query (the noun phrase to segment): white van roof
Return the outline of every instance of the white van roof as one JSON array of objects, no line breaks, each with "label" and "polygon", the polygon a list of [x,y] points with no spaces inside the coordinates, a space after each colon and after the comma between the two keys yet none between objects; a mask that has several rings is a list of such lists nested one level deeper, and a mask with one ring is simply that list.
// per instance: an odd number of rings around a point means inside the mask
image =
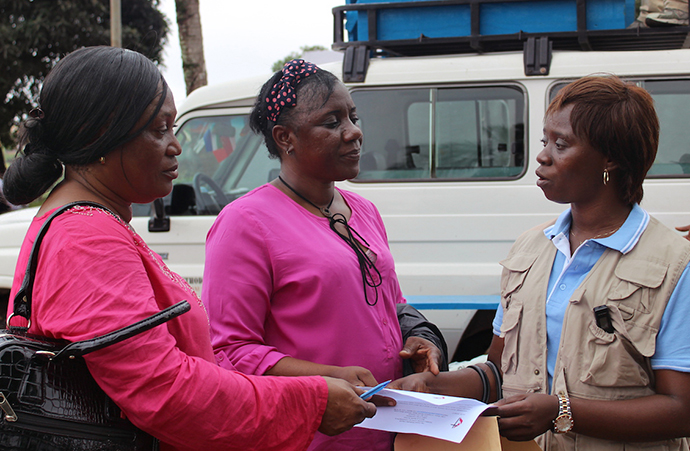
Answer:
[{"label": "white van roof", "polygon": [[[526,76],[524,72],[523,52],[515,52],[383,58],[374,58],[370,60],[365,82],[361,83],[346,83],[351,88],[368,85],[395,86],[437,83],[478,82],[537,79],[573,79],[596,73],[608,73],[624,76],[690,74],[690,60],[686,49],[671,50],[586,52],[582,51],[554,51],[549,76]],[[251,107],[261,87],[271,75],[267,75],[235,80],[200,88],[190,94],[180,107],[179,117],[193,110],[235,107]],[[330,71],[340,78],[342,73],[342,63],[335,62],[321,65],[323,69]]]}]

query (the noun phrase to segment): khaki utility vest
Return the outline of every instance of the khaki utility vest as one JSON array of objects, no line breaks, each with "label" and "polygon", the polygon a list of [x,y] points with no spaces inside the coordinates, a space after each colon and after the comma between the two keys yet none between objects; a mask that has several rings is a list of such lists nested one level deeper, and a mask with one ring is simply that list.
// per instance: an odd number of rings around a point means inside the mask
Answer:
[{"label": "khaki utility vest", "polygon": [[[650,222],[634,249],[625,255],[608,248],[570,298],[565,315],[551,393],[563,393],[571,397],[598,400],[621,400],[653,395],[654,375],[649,361],[655,352],[656,338],[663,313],[677,282],[690,259],[690,243],[651,217]],[[504,311],[501,335],[504,339],[502,363],[504,397],[521,393],[548,393],[547,344],[545,308],[547,289],[552,266],[557,249],[542,231],[554,221],[527,231],[518,239],[506,259],[502,261],[501,301]],[[651,443],[623,443],[597,439],[573,433],[559,434],[548,432],[537,439],[544,450],[688,450],[687,438]],[[616,333],[608,333],[597,326],[592,308],[607,304]],[[577,426],[576,412],[572,419]]]}]

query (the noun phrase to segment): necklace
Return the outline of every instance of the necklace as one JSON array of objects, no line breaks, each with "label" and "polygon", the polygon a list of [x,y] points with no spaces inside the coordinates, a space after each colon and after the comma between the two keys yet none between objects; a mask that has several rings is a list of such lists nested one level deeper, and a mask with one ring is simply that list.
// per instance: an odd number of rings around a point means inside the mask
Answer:
[{"label": "necklace", "polygon": [[290,185],[279,175],[278,177],[281,182],[297,196],[311,205],[321,212],[324,216],[330,219],[332,216],[330,209],[334,200],[335,194],[335,190],[332,197],[330,201],[327,206],[323,207],[319,207],[314,203],[298,192]]},{"label": "necklace", "polygon": [[[315,204],[297,191],[292,187],[279,175],[279,180],[297,196],[320,211],[329,221],[329,225],[332,231],[338,235],[354,252],[357,258],[362,278],[365,301],[369,306],[373,306],[377,303],[379,295],[378,288],[382,283],[381,275],[375,264],[363,249],[359,242],[364,243],[367,249],[371,247],[361,235],[348,224],[345,216],[341,213],[332,214],[330,210],[335,196],[335,191],[329,203],[326,207],[320,207]],[[375,296],[373,302],[370,302],[367,291],[367,287],[373,288]],[[341,232],[335,225],[340,224],[346,233]],[[355,239],[355,234],[359,240]]]},{"label": "necklace", "polygon": [[[610,236],[619,230],[622,226],[622,224],[617,227],[611,230],[597,235],[589,238],[587,239],[593,240],[593,239],[609,237]],[[570,234],[576,237],[578,234],[574,232],[574,231],[571,225]]]}]

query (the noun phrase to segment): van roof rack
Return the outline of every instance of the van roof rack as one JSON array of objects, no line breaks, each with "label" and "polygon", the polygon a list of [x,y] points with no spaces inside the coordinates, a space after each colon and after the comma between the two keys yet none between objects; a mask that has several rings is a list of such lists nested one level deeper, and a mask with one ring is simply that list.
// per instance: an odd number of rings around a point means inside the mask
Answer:
[{"label": "van roof rack", "polygon": [[[433,0],[429,1],[403,1],[383,3],[356,3],[333,8],[334,22],[334,35],[333,50],[345,51],[343,77],[353,77],[349,81],[364,81],[369,57],[383,56],[388,57],[497,52],[523,50],[526,54],[535,52],[534,43],[539,47],[535,50],[544,57],[544,52],[553,50],[611,51],[652,50],[690,48],[690,26],[626,29],[625,24],[635,19],[628,0],[621,0],[621,13],[619,18],[595,17],[597,0],[562,0],[558,2],[569,11],[577,11],[576,23],[571,30],[563,30],[529,32],[501,33],[500,25],[495,25],[487,33],[480,28],[488,23],[506,23],[506,17],[481,17],[498,12],[497,6],[510,14],[511,8],[534,8],[534,14],[543,14],[547,7],[554,4],[553,0],[545,4],[543,0]],[[442,27],[449,36],[428,36],[421,32],[417,37],[409,34],[424,28],[424,24],[417,26],[425,17],[427,21],[428,34],[434,34],[435,20],[447,22]],[[549,71],[537,70],[533,75],[546,75]],[[520,24],[512,23],[505,30],[515,29]],[[440,12],[440,16],[434,16],[433,8]],[[612,25],[620,28],[600,29]],[[562,14],[557,9],[551,14]],[[344,40],[347,29],[348,41]],[[623,7],[628,8],[623,15]]]}]

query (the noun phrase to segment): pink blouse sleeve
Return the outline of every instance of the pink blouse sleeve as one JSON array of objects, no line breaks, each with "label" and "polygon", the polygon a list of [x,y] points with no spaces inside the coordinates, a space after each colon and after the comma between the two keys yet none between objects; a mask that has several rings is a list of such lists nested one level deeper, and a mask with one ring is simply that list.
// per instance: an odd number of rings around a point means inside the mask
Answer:
[{"label": "pink blouse sleeve", "polygon": [[266,319],[270,312],[271,289],[274,276],[265,243],[264,235],[271,232],[241,208],[226,208],[221,213],[210,230],[207,239],[202,298],[211,319],[211,340],[219,365],[226,366],[232,365],[244,373],[262,375],[286,355],[264,342]]},{"label": "pink blouse sleeve", "polygon": [[[127,340],[86,356],[88,367],[99,384],[135,425],[179,449],[229,450],[262,449],[269,450],[306,449],[320,423],[327,401],[327,386],[324,378],[280,378],[247,376],[221,368],[209,361],[182,353],[176,339],[165,324]],[[113,222],[112,229],[65,238],[59,250],[40,263],[33,298],[43,296],[51,302],[43,302],[34,309],[36,321],[44,333],[75,341],[94,337],[135,322],[159,310],[140,255],[129,237]]]}]

